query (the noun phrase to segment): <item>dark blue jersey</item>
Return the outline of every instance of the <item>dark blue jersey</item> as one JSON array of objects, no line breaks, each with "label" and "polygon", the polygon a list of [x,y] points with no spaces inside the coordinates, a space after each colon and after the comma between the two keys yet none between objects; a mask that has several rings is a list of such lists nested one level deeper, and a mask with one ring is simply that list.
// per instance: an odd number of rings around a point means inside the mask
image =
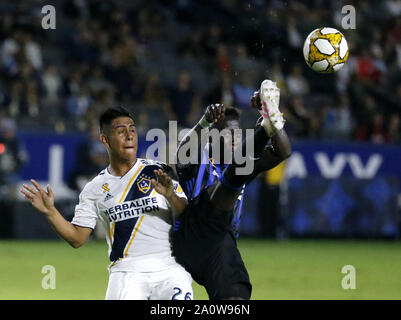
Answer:
[{"label": "dark blue jersey", "polygon": [[[202,158],[199,164],[177,165],[177,171],[179,182],[185,193],[189,201],[197,197],[202,190],[212,185],[217,181],[221,179],[223,171],[227,165],[214,163],[213,157],[212,159],[206,150],[202,150]],[[234,234],[238,237],[238,229],[241,215],[243,200],[243,192],[242,192],[235,204],[232,225]]]}]

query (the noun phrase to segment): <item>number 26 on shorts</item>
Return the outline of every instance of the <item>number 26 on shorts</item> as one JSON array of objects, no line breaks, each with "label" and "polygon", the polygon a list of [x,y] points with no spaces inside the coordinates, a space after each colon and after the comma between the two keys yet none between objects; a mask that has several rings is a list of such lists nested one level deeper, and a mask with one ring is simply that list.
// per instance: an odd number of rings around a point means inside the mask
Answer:
[{"label": "number 26 on shorts", "polygon": [[[177,287],[175,287],[172,289],[176,291],[174,295],[172,296],[171,300],[182,300],[177,297],[181,295],[182,294],[183,294],[181,289]],[[187,292],[185,295],[184,300],[192,300],[191,293],[192,292]]]}]

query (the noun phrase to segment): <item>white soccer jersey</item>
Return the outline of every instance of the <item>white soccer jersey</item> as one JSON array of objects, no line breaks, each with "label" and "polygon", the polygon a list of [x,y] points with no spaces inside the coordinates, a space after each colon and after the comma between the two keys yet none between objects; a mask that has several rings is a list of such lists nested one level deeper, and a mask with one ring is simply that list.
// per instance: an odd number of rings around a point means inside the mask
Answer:
[{"label": "white soccer jersey", "polygon": [[[109,268],[110,272],[119,271],[152,272],[164,270],[177,264],[172,255],[169,239],[169,233],[172,223],[173,214],[166,198],[155,191],[151,184],[151,179],[156,177],[154,170],[161,168],[164,164],[151,160],[137,159],[136,163],[124,176],[119,177],[109,174],[107,168],[85,186],[80,195],[78,204],[75,209],[75,213],[72,223],[84,227],[95,228],[97,221],[101,222],[106,230],[106,239],[108,244],[110,263]],[[187,198],[178,182],[173,180],[175,192],[179,197]]]}]

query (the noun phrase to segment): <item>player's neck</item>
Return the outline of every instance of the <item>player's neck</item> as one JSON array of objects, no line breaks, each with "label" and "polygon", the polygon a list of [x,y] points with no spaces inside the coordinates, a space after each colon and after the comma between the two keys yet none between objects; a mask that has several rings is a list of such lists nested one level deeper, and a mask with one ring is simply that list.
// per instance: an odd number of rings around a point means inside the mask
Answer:
[{"label": "player's neck", "polygon": [[108,171],[111,175],[116,176],[124,176],[136,163],[137,159],[135,156],[135,159],[126,160],[118,159],[110,159],[110,164],[108,168]]}]

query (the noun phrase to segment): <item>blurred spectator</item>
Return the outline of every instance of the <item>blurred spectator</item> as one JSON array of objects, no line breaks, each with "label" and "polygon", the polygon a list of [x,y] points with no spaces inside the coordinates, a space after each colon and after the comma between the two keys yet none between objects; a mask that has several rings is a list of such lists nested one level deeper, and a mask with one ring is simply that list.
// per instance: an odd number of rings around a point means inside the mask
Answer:
[{"label": "blurred spectator", "polygon": [[30,117],[34,119],[39,117],[39,104],[38,95],[37,82],[36,82],[32,80],[27,83],[26,94],[27,111]]},{"label": "blurred spectator", "polygon": [[401,15],[401,1],[399,0],[386,0],[385,3],[386,11],[391,15],[396,17]]},{"label": "blurred spectator", "polygon": [[398,16],[394,22],[393,25],[389,31],[387,35],[387,44],[390,45],[399,44],[401,40],[401,18]]},{"label": "blurred spectator", "polygon": [[16,196],[16,186],[20,179],[19,171],[21,167],[27,160],[27,154],[25,150],[18,140],[16,133],[17,128],[14,120],[6,117],[0,119],[0,186],[2,186],[0,192],[2,195],[6,194],[13,197]]},{"label": "blurred spectator", "polygon": [[24,49],[26,58],[35,69],[41,69],[43,64],[42,58],[42,54],[41,49],[38,43],[33,40],[30,34],[31,33],[24,33],[22,38],[22,42]]},{"label": "blurred spectator", "polygon": [[291,72],[289,76],[287,78],[286,85],[287,83],[288,93],[294,95],[304,95],[308,93],[309,91],[309,87],[308,83],[306,79],[302,74],[303,73],[303,69],[301,65],[298,64],[293,67]]},{"label": "blurred spectator", "polygon": [[[288,129],[291,134],[298,137],[304,137],[308,135],[308,129],[313,131],[309,133],[314,137],[318,134],[320,123],[319,119],[308,110],[304,105],[303,99],[299,96],[296,96],[291,99],[289,103],[288,110],[285,114],[286,119],[288,124]],[[311,124],[311,126],[308,125]]]},{"label": "blurred spectator", "polygon": [[221,28],[218,23],[212,23],[209,27],[209,28],[206,34],[204,35],[203,44],[206,53],[209,57],[213,57],[216,56],[219,47],[222,41],[222,33]]},{"label": "blurred spectator", "polygon": [[389,120],[387,133],[388,137],[388,141],[392,143],[397,143],[397,144],[401,143],[401,132],[400,115],[397,113],[395,113],[391,115]]},{"label": "blurred spectator", "polygon": [[96,66],[93,71],[92,70],[91,76],[88,82],[88,87],[92,93],[96,95],[97,94],[102,92],[103,91],[108,89],[111,85],[109,81],[105,78],[103,69],[99,66]]},{"label": "blurred spectator", "polygon": [[169,104],[168,96],[167,91],[161,83],[160,78],[158,73],[153,73],[148,76],[145,86],[143,94],[143,100],[145,104],[151,108],[163,108],[163,106]]},{"label": "blurred spectator", "polygon": [[231,77],[229,73],[222,73],[218,82],[216,86],[211,89],[205,96],[204,101],[205,106],[210,104],[217,103],[222,103],[228,106],[232,106],[234,102],[233,90]]},{"label": "blurred spectator", "polygon": [[355,72],[357,64],[356,63],[356,59],[355,57],[350,55],[347,61],[348,62],[341,68],[341,72],[337,72],[335,75],[336,79],[336,88],[339,93],[343,93],[347,91],[353,78],[353,76]]},{"label": "blurred spectator", "polygon": [[260,77],[263,64],[254,57],[256,56],[251,55],[247,46],[243,43],[237,43],[235,46],[234,56],[231,60],[232,70],[235,76],[243,80],[246,76],[248,82],[253,82]]},{"label": "blurred spectator", "polygon": [[[259,210],[258,220],[260,231],[259,236],[276,239],[279,227],[282,227],[282,217],[280,213],[280,204],[281,186],[284,178],[285,170],[285,162],[283,162],[274,168],[261,174],[259,180],[259,187],[258,194],[259,192],[258,202]],[[266,210],[266,203],[269,203],[269,210]]]},{"label": "blurred spectator", "polygon": [[100,133],[97,125],[93,125],[89,130],[88,139],[87,141],[78,146],[76,153],[77,157],[75,171],[73,171],[68,179],[68,186],[71,188],[80,192],[87,183],[102,170],[107,167],[109,160],[106,148],[100,140]]},{"label": "blurred spectator", "polygon": [[89,94],[89,91],[85,86],[81,87],[78,93],[73,95],[68,98],[66,105],[68,113],[72,118],[78,118],[85,114],[86,111],[90,106],[92,102],[92,99]]},{"label": "blurred spectator", "polygon": [[370,130],[370,135],[369,140],[373,143],[380,144],[388,141],[389,139],[386,133],[384,126],[384,118],[382,113],[378,112],[374,114],[372,124]]},{"label": "blurred spectator", "polygon": [[[352,137],[368,142],[376,108],[369,110],[370,106],[380,105],[384,119],[394,113],[400,113],[401,24],[399,0],[355,2],[359,32],[345,32],[350,50],[349,59],[343,68],[334,75],[318,75],[306,67],[301,54],[304,37],[318,25],[341,25],[341,5],[322,1],[303,2],[299,1],[252,1],[248,3],[237,1],[216,1],[207,5],[181,1],[166,4],[160,1],[116,3],[102,3],[92,0],[65,3],[57,17],[57,29],[50,32],[37,32],[37,1],[26,0],[23,7],[24,17],[19,19],[21,7],[10,2],[1,22],[0,61],[0,98],[1,106],[13,120],[23,123],[25,128],[44,128],[57,131],[70,130],[85,130],[93,117],[106,107],[121,104],[134,106],[143,130],[153,126],[168,128],[168,119],[177,119],[182,126],[188,126],[205,104],[219,101],[245,109],[249,108],[249,98],[264,78],[272,78],[281,89],[283,108],[288,109],[288,122],[295,135],[304,138],[318,138],[327,135],[330,119],[346,119],[336,130],[338,137],[347,138],[351,122],[357,128]],[[326,110],[316,103],[322,94],[334,102],[339,95],[349,95],[348,107],[339,106],[335,103]],[[176,70],[191,70],[182,73]],[[291,101],[286,106],[286,97]],[[248,118],[254,115],[243,113]]]},{"label": "blurred spectator", "polygon": [[381,76],[381,72],[378,68],[373,59],[371,55],[368,51],[362,51],[362,54],[358,57],[356,62],[357,64],[357,75],[360,80],[364,83],[375,85],[380,83]]},{"label": "blurred spectator", "polygon": [[168,120],[177,120],[176,116],[172,109],[171,103],[168,95],[168,91],[162,84],[158,73],[152,73],[148,76],[143,93],[143,104],[140,110],[141,116],[142,121],[143,119],[142,125],[146,123],[148,124],[148,128],[168,128]]},{"label": "blurred spectator", "polygon": [[396,88],[396,92],[393,100],[395,108],[398,111],[396,112],[401,112],[401,82]]},{"label": "blurred spectator", "polygon": [[44,71],[43,75],[42,76],[42,83],[44,90],[44,95],[43,99],[51,103],[57,102],[59,98],[61,93],[62,85],[62,79],[55,65],[49,65]]},{"label": "blurred spectator", "polygon": [[360,121],[357,127],[355,136],[357,140],[362,141],[368,141],[370,134],[372,126],[374,115],[378,113],[379,111],[375,101],[372,96],[366,95],[362,104],[357,106],[355,108],[358,113]]},{"label": "blurred spectator", "polygon": [[216,101],[220,101],[227,106],[232,106],[234,102],[233,91],[232,84],[232,80],[229,74],[224,74],[222,79],[221,90],[221,99],[216,100]]},{"label": "blurred spectator", "polygon": [[299,31],[296,26],[296,21],[294,17],[290,16],[287,23],[287,36],[289,43],[290,46],[295,49],[300,49],[303,45],[303,40],[301,36]]},{"label": "blurred spectator", "polygon": [[324,108],[324,115],[322,127],[322,137],[327,139],[336,140],[347,140],[350,136],[352,129],[352,119],[350,111],[349,102],[349,98],[347,95],[343,94],[340,98],[339,104],[330,104],[328,107]]},{"label": "blurred spectator", "polygon": [[219,69],[222,73],[226,73],[231,71],[231,64],[227,46],[223,44],[219,44],[217,50],[217,57]]},{"label": "blurred spectator", "polygon": [[202,40],[203,35],[201,31],[197,30],[195,30],[189,34],[188,37],[183,40],[178,46],[178,51],[182,56],[186,57],[191,56],[189,57],[199,58],[203,57],[205,54],[205,49]]},{"label": "blurred spectator", "polygon": [[76,67],[74,71],[69,72],[65,78],[64,84],[64,88],[65,96],[72,96],[78,94],[80,90],[80,87],[83,85],[82,72],[81,68]]},{"label": "blurred spectator", "polygon": [[27,115],[27,110],[26,97],[24,91],[23,83],[22,82],[17,80],[18,81],[14,81],[11,85],[11,90],[7,98],[8,110],[8,114],[14,119],[19,120],[25,115]]},{"label": "blurred spectator", "polygon": [[191,124],[187,122],[187,117],[191,110],[193,105],[195,96],[195,92],[192,86],[191,79],[191,74],[187,71],[181,71],[178,75],[177,82],[174,86],[170,88],[170,92],[169,94],[171,102],[172,110],[174,112],[175,118],[170,120],[177,120],[179,126],[190,126]]},{"label": "blurred spectator", "polygon": [[17,55],[20,50],[20,46],[18,42],[20,38],[20,32],[14,32],[11,37],[6,38],[1,45],[1,59],[3,67],[7,74],[12,76],[16,74],[18,69]]},{"label": "blurred spectator", "polygon": [[[261,69],[257,62],[249,56],[247,47],[243,44],[236,44],[236,54],[232,62],[232,66],[234,74],[233,81],[233,90],[234,102],[235,106],[241,109],[246,109],[250,107],[249,100],[255,90],[254,82],[258,77],[258,73]],[[251,69],[254,72],[250,72]]]},{"label": "blurred spectator", "polygon": [[233,90],[234,102],[235,106],[241,109],[246,109],[250,108],[250,98],[255,90],[255,87],[254,87],[250,76],[246,74],[242,74],[241,76],[236,79],[233,86]]},{"label": "blurred spectator", "polygon": [[338,135],[340,139],[349,139],[353,130],[354,125],[353,118],[351,112],[350,100],[348,95],[343,93],[340,97],[340,99],[337,112],[337,129]]},{"label": "blurred spectator", "polygon": [[272,67],[270,72],[266,75],[266,78],[271,79],[276,82],[278,87],[280,90],[280,94],[285,97],[287,90],[285,78],[283,73],[281,64],[280,64],[277,62],[275,62]]}]

